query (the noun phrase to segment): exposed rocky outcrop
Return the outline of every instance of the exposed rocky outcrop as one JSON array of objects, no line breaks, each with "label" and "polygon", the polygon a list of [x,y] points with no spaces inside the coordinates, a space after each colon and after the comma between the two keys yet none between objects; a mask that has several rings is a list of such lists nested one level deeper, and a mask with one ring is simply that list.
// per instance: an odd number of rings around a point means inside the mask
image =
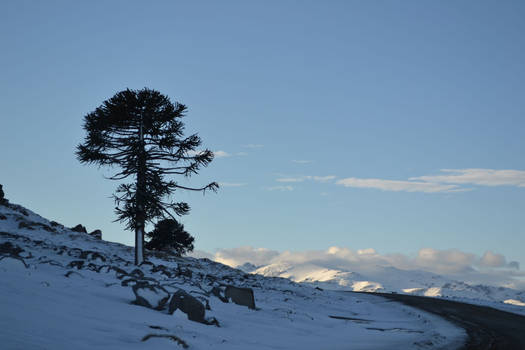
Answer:
[{"label": "exposed rocky outcrop", "polygon": [[80,224],[77,225],[71,228],[71,231],[82,233],[87,233],[87,231],[86,227]]},{"label": "exposed rocky outcrop", "polygon": [[178,309],[187,314],[188,319],[194,321],[202,323],[207,323],[205,319],[205,308],[203,304],[194,297],[182,290],[179,290],[173,294],[170,301],[169,306],[168,312],[171,314],[175,312]]},{"label": "exposed rocky outcrop", "polygon": [[228,285],[225,290],[225,297],[227,300],[231,299],[235,304],[246,306],[251,309],[255,309],[255,303],[253,291],[251,288],[242,288],[234,286]]},{"label": "exposed rocky outcrop", "polygon": [[99,229],[97,229],[88,234],[97,239],[102,239],[102,231]]}]

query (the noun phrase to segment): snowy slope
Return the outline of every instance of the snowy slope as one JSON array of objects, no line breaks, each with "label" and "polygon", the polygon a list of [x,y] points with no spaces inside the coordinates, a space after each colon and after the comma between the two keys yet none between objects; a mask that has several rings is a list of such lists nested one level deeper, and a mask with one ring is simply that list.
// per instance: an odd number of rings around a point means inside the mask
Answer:
[{"label": "snowy slope", "polygon": [[[144,264],[134,271],[132,248],[123,245],[102,241],[51,222],[20,206],[0,206],[0,342],[3,349],[140,349],[144,348],[167,349],[187,347],[193,349],[453,349],[465,339],[464,331],[434,316],[370,295],[358,295],[317,289],[305,284],[298,284],[286,279],[249,274],[206,259],[178,258],[167,255],[150,256],[150,264]],[[206,312],[206,320],[217,320],[219,326],[190,321],[180,309],[169,315],[166,309],[156,310],[131,303],[136,299],[131,286],[146,283],[165,289],[170,295],[184,291],[210,307]],[[226,284],[253,288],[257,310],[230,303],[225,303],[210,293],[213,287],[223,288]],[[160,294],[142,295],[152,302]],[[320,278],[324,271],[318,271],[311,277]],[[344,277],[335,273],[331,278]]]}]

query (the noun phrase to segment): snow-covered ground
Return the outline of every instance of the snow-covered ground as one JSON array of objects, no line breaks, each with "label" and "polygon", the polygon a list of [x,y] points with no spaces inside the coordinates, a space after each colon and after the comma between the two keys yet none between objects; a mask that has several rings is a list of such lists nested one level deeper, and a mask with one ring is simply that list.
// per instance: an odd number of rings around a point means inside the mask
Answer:
[{"label": "snow-covered ground", "polygon": [[[206,259],[184,258],[158,255],[149,259],[152,264],[145,264],[135,270],[131,248],[120,244],[106,242],[49,221],[22,207],[0,205],[0,334],[1,349],[130,349],[141,348],[170,349],[187,346],[192,349],[454,349],[466,339],[464,331],[437,317],[372,295],[359,295],[319,289],[309,285],[295,283],[288,279],[251,274]],[[153,304],[163,293],[174,294],[183,290],[204,305],[208,303],[204,323],[190,321],[179,308],[172,315],[160,303],[158,310],[133,304],[136,298],[131,286],[141,284],[151,286],[156,292],[141,295]],[[253,289],[257,308],[253,310],[231,302],[225,303],[211,293],[213,286],[222,291],[227,284]]]}]

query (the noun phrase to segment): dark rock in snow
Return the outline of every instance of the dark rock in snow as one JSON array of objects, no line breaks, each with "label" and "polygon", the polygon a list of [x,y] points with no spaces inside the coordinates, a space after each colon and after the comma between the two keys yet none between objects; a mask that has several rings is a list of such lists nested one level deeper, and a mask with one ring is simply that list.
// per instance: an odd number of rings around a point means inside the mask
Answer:
[{"label": "dark rock in snow", "polygon": [[89,260],[96,260],[98,259],[105,263],[106,259],[103,255],[100,254],[100,253],[93,251],[88,250],[84,251],[81,251],[79,258]]},{"label": "dark rock in snow", "polygon": [[6,242],[1,244],[0,245],[0,254],[15,257],[19,257],[21,252],[25,250],[20,247],[11,243],[12,242]]},{"label": "dark rock in snow", "polygon": [[87,229],[83,225],[79,224],[70,229],[73,230],[71,231],[83,233],[87,233]]},{"label": "dark rock in snow", "polygon": [[102,231],[99,229],[97,229],[88,234],[97,239],[102,239]]},{"label": "dark rock in snow", "polygon": [[136,299],[132,302],[133,304],[150,308],[157,310],[162,310],[165,308],[170,297],[169,293],[162,287],[158,285],[154,285],[144,281],[136,282],[132,287],[132,289]]},{"label": "dark rock in snow", "polygon": [[71,261],[67,266],[67,267],[72,268],[82,269],[84,264],[84,261],[80,260],[74,260],[76,261]]},{"label": "dark rock in snow", "polygon": [[0,204],[2,205],[6,205],[8,203],[7,199],[4,198],[5,194],[3,190],[3,187],[0,183]]},{"label": "dark rock in snow", "polygon": [[205,306],[194,297],[182,290],[180,290],[174,293],[170,301],[168,310],[171,315],[178,309],[187,314],[188,319],[192,321],[203,323],[207,323],[204,317],[205,315]]},{"label": "dark rock in snow", "polygon": [[225,298],[229,300],[230,299],[236,304],[246,306],[251,309],[255,309],[255,304],[253,290],[250,288],[242,288],[228,285],[225,290]]},{"label": "dark rock in snow", "polygon": [[31,223],[30,223],[26,221],[21,221],[20,223],[19,221],[18,228],[21,229],[25,229],[34,230],[33,224],[32,226]]},{"label": "dark rock in snow", "polygon": [[8,218],[4,215],[0,214],[0,220],[5,220]]},{"label": "dark rock in snow", "polygon": [[220,299],[222,302],[227,303],[228,303],[228,299],[224,296],[223,297],[222,292],[220,288],[215,286],[215,288],[214,286],[210,292],[210,293]]}]

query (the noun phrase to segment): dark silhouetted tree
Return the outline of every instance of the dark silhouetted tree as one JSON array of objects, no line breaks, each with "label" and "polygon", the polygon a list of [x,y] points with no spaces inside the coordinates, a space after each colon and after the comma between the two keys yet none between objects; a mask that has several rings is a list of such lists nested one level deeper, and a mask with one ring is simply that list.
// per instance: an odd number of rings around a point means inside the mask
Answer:
[{"label": "dark silhouetted tree", "polygon": [[180,256],[188,252],[193,251],[194,245],[193,247],[194,238],[187,232],[185,230],[183,225],[174,219],[165,219],[160,221],[155,225],[155,229],[152,231],[147,233],[146,235],[149,240],[145,245],[146,249],[166,251],[173,251],[176,255]]},{"label": "dark silhouetted tree", "polygon": [[198,188],[182,186],[175,181],[166,179],[166,175],[179,175],[186,177],[197,174],[201,166],[207,166],[213,159],[213,153],[208,150],[198,151],[201,141],[197,134],[183,137],[184,126],[181,120],[185,115],[187,109],[185,105],[171,102],[168,97],[155,90],[145,88],[141,90],[123,90],[101,104],[98,108],[84,117],[84,128],[87,134],[83,143],[78,145],[76,155],[81,163],[115,167],[119,169],[109,179],[116,180],[133,179],[132,183],[123,183],[118,186],[116,192],[113,196],[116,206],[117,221],[125,222],[126,229],[135,230],[135,264],[140,264],[144,259],[144,232],[146,223],[161,218],[174,218],[173,214],[184,215],[191,209],[186,202],[176,202],[172,200],[173,194],[177,189],[196,191],[218,190],[218,184],[214,182]]}]

